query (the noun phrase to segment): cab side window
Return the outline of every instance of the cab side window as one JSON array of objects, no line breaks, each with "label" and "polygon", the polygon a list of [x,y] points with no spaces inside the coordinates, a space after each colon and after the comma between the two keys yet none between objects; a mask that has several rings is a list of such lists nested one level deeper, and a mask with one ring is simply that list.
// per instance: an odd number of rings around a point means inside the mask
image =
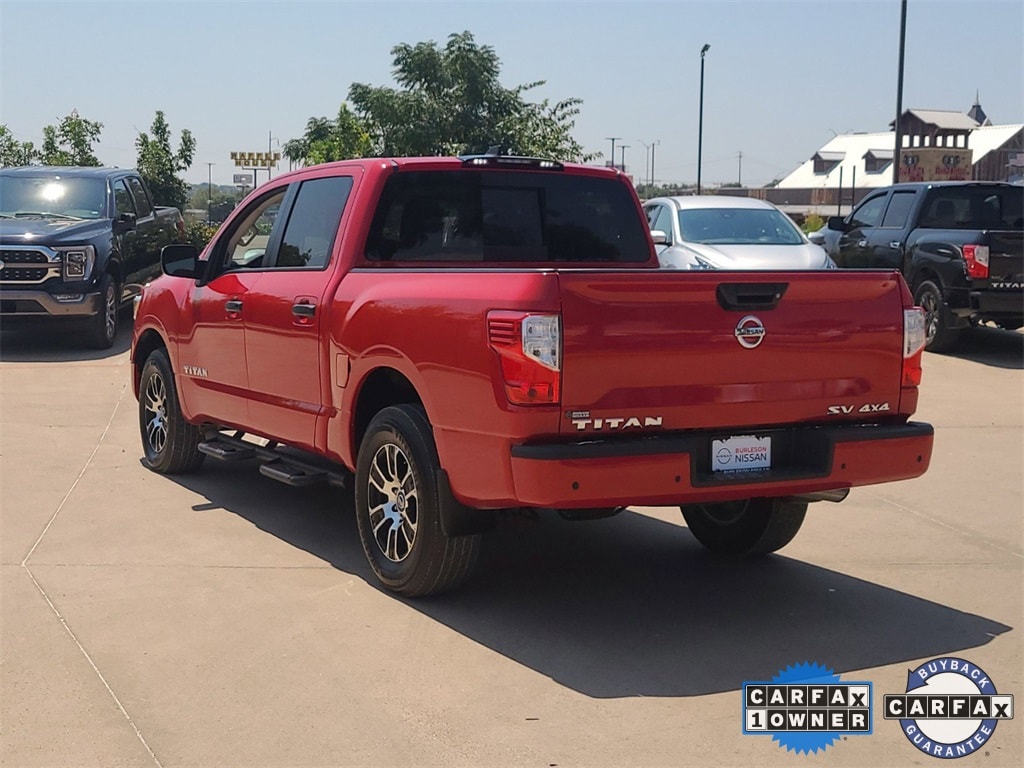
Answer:
[{"label": "cab side window", "polygon": [[246,212],[234,222],[231,228],[222,239],[213,258],[220,259],[220,271],[243,269],[258,269],[266,266],[268,247],[275,222],[288,188],[283,187],[251,204]]},{"label": "cab side window", "polygon": [[852,214],[850,224],[850,228],[870,228],[880,226],[886,207],[886,195],[882,194],[868,199],[859,206]]},{"label": "cab side window", "polygon": [[325,268],[329,262],[339,227],[340,219],[353,184],[352,177],[325,177],[302,182],[290,211],[273,267],[281,269],[306,268]]},{"label": "cab side window", "polygon": [[114,184],[114,195],[116,210],[116,214],[119,218],[122,214],[129,214],[136,215],[133,199],[132,195],[123,179],[118,179]]}]

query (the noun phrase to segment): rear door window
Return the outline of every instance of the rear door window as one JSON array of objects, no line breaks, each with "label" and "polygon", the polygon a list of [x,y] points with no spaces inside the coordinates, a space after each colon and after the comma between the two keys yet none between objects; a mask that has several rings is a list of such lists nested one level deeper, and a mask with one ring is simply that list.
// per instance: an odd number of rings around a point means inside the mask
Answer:
[{"label": "rear door window", "polygon": [[290,211],[274,266],[278,268],[310,268],[321,269],[327,266],[333,249],[342,213],[353,185],[352,177],[339,176],[313,179],[302,182]]},{"label": "rear door window", "polygon": [[143,218],[149,216],[152,212],[148,196],[141,182],[137,177],[129,176],[127,181],[132,192],[134,199],[138,217]]},{"label": "rear door window", "polygon": [[912,191],[906,192],[896,191],[892,195],[881,226],[884,228],[900,228],[904,227],[907,221],[917,193]]},{"label": "rear door window", "polygon": [[366,259],[377,262],[454,262],[475,263],[517,262],[564,263],[609,262],[646,262],[650,257],[646,224],[626,186],[617,180],[567,174],[469,170],[454,172],[419,171],[395,174],[387,181],[367,239]]}]

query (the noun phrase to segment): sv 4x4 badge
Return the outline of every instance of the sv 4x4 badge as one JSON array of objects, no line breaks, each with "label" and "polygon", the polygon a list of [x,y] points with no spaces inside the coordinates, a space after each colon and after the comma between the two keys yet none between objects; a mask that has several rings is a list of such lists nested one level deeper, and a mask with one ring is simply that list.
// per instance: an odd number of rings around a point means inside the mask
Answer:
[{"label": "sv 4x4 badge", "polygon": [[851,414],[855,412],[860,413],[887,412],[891,410],[888,402],[880,403],[867,403],[858,407],[854,405],[836,405],[828,406],[827,410],[828,414],[833,415]]}]

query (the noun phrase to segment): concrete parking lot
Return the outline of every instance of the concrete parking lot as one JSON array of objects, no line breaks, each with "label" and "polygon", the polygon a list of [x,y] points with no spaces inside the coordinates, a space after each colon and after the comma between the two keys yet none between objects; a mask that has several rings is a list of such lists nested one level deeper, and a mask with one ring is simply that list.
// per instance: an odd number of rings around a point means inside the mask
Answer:
[{"label": "concrete parking lot", "polygon": [[[81,352],[69,336],[4,333],[0,341],[0,406],[2,599],[0,761],[3,766],[554,766],[767,765],[906,766],[931,764],[880,711],[883,694],[905,692],[908,668],[938,656],[963,657],[984,669],[1002,693],[1022,694],[1022,506],[1024,335],[979,328],[955,356],[926,355],[919,417],[936,425],[936,445],[931,470],[919,480],[855,490],[843,504],[815,504],[799,537],[778,555],[756,562],[726,563],[707,556],[689,535],[676,508],[636,509],[596,523],[507,519],[487,541],[478,576],[461,592],[434,599],[399,600],[374,586],[359,545],[349,498],[335,490],[293,490],[261,476],[252,467],[208,464],[198,475],[171,479],[141,467],[136,405],[128,380],[127,330],[110,353]],[[844,738],[821,753],[796,756],[766,737],[742,735],[740,689],[745,680],[766,680],[798,661],[823,664],[847,679],[874,683],[874,734]],[[966,760],[983,766],[1018,766],[1024,746],[1021,718],[999,724],[988,744]]]}]

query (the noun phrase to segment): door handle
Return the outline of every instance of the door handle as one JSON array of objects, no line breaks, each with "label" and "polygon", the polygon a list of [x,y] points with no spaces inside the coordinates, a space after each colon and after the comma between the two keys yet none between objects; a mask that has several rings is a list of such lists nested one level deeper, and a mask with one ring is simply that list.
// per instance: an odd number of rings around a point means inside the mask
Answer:
[{"label": "door handle", "polygon": [[315,316],[316,307],[312,304],[300,303],[292,305],[292,312],[296,317],[305,318],[311,318]]},{"label": "door handle", "polygon": [[233,299],[225,302],[225,310],[230,313],[240,313],[243,308],[243,303],[241,300]]},{"label": "door handle", "polygon": [[889,244],[889,248],[896,250],[900,248],[902,242],[898,241],[891,241]]},{"label": "door handle", "polygon": [[860,248],[866,248],[868,244],[868,240],[866,239],[862,239],[857,242],[857,246]]}]

